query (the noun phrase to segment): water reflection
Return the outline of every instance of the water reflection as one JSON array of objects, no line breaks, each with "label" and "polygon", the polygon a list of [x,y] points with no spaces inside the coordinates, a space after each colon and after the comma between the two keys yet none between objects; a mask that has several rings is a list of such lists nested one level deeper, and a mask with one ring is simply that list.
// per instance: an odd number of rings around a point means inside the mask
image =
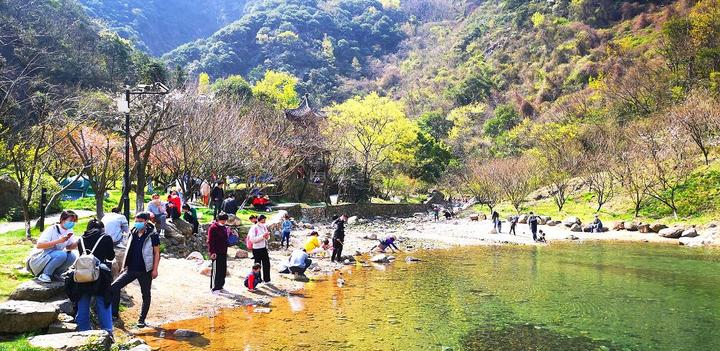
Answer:
[{"label": "water reflection", "polygon": [[152,345],[168,350],[198,349],[223,350],[329,350],[348,349],[371,350],[420,350],[449,348],[475,350],[591,350],[604,349],[705,350],[720,349],[720,339],[716,332],[720,326],[720,265],[717,252],[645,244],[600,243],[596,244],[557,244],[541,247],[482,247],[415,253],[423,262],[408,264],[401,259],[380,271],[374,266],[359,266],[344,275],[346,283],[342,288],[336,285],[337,276],[306,284],[303,295],[273,300],[271,314],[255,314],[252,308],[221,311],[214,317],[174,323],[165,328],[185,328],[202,332],[207,342],[193,342],[154,338],[158,335],[145,336]]}]

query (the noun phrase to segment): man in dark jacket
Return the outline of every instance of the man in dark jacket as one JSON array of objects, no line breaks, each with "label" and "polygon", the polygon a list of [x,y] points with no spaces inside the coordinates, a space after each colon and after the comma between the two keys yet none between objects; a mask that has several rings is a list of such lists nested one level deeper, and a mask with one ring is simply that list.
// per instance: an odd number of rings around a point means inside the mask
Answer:
[{"label": "man in dark jacket", "polygon": [[225,197],[223,188],[222,187],[224,183],[220,180],[212,190],[210,194],[211,200],[211,204],[214,209],[213,219],[217,219],[218,213],[222,211],[222,205],[224,197]]},{"label": "man in dark jacket", "polygon": [[234,194],[230,194],[227,199],[224,200],[222,204],[222,212],[224,212],[228,214],[236,215],[237,212],[239,207]]},{"label": "man in dark jacket", "polygon": [[537,235],[539,218],[532,212],[530,212],[529,215],[527,222],[533,237],[533,241],[537,241]]},{"label": "man in dark jacket", "polygon": [[342,253],[345,237],[345,225],[347,221],[347,215],[343,214],[333,222],[334,229],[333,238],[333,252],[331,258],[331,262],[342,262]]},{"label": "man in dark jacket", "polygon": [[218,214],[216,221],[212,223],[208,229],[208,236],[207,241],[209,254],[212,261],[211,280],[210,286],[213,294],[228,293],[224,288],[227,270],[227,259],[228,237],[229,228],[225,226],[228,219],[227,213],[222,212]]}]

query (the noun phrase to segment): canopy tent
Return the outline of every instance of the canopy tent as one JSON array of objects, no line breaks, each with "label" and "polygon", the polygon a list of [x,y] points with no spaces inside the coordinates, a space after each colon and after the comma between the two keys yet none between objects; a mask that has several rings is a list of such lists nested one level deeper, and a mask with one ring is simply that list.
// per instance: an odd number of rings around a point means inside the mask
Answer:
[{"label": "canopy tent", "polygon": [[95,194],[91,186],[89,180],[84,176],[80,175],[78,176],[74,176],[63,179],[59,184],[63,188],[69,184],[71,184],[68,188],[63,191],[60,196],[61,200],[76,200],[80,198],[87,197],[94,197]]}]

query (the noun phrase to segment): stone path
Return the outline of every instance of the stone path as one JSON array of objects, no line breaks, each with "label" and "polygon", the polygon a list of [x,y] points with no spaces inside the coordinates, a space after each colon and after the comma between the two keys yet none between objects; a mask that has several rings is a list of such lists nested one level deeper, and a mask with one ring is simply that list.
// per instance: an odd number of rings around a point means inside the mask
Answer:
[{"label": "stone path", "polygon": [[[11,231],[25,229],[25,223],[21,221],[19,222],[12,222],[0,223],[0,234],[2,234]],[[93,216],[95,213],[94,211],[78,210],[73,210],[80,218]],[[59,219],[60,213],[52,215],[46,216],[45,221],[46,224],[51,224],[57,222]],[[32,226],[34,226],[38,219],[34,219],[31,223]]]}]

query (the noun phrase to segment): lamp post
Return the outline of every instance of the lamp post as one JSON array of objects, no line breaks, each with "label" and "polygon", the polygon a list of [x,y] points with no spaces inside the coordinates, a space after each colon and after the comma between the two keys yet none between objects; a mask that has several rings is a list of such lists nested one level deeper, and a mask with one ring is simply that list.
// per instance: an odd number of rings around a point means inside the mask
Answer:
[{"label": "lamp post", "polygon": [[125,125],[124,129],[125,135],[125,159],[123,181],[122,200],[124,216],[129,220],[130,218],[130,201],[129,197],[130,187],[130,173],[129,169],[130,159],[130,104],[132,95],[164,95],[168,94],[170,90],[162,83],[157,82],[151,85],[139,85],[135,87],[126,86],[124,92],[124,96],[118,100],[118,111],[125,114]]}]

